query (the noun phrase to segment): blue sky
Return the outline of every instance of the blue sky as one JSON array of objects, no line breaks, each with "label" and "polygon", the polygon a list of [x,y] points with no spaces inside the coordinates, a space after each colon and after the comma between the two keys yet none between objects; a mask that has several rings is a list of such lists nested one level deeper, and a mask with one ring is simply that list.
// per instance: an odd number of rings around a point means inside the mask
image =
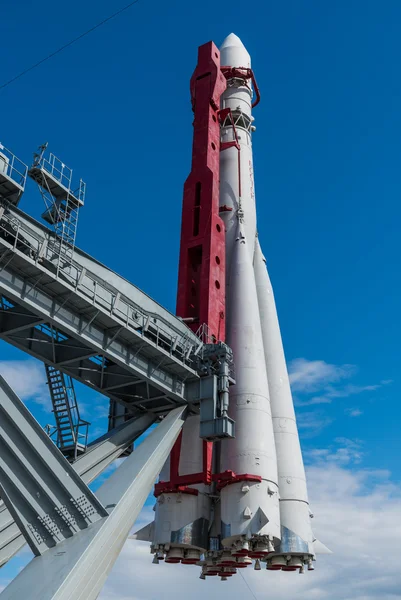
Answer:
[{"label": "blue sky", "polygon": [[[249,9],[237,1],[220,7],[210,0],[199,2],[141,0],[135,7],[0,92],[2,119],[0,140],[28,164],[36,147],[43,141],[87,182],[87,200],[79,218],[78,245],[146,291],[173,312],[175,303],[182,189],[190,164],[192,118],[189,99],[189,79],[196,62],[196,46],[212,38],[218,45],[233,30],[249,49],[263,99],[255,111],[257,130],[254,135],[255,181],[260,237],[274,287],[287,358],[289,362],[305,458],[314,474],[336,467],[334,475],[359,481],[370,470],[385,472],[386,486],[400,485],[400,326],[401,96],[399,25],[401,10],[399,1],[339,0],[330,3],[317,0],[257,1]],[[0,27],[3,51],[0,85],[120,7],[124,2],[70,0],[67,7],[45,0],[38,4],[23,0],[3,6]],[[50,422],[40,370],[29,364],[27,384],[20,392],[41,423]],[[42,200],[32,183],[21,201],[21,208],[37,217],[42,211]],[[93,425],[99,429],[105,423],[103,400],[79,386],[79,392],[87,411],[95,404],[100,416]],[[0,357],[6,374],[23,367],[9,362],[26,358],[11,347],[1,344]],[[325,498],[316,475],[316,499]]]}]

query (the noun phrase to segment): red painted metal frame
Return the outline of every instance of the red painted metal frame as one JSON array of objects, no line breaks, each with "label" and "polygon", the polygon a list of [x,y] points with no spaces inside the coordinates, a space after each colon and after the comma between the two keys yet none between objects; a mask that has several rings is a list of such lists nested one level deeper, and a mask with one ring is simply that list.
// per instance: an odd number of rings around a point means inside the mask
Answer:
[{"label": "red painted metal frame", "polygon": [[255,101],[252,104],[252,108],[258,105],[260,101],[260,92],[254,73],[252,69],[243,67],[239,67],[221,66],[220,68],[222,72],[227,80],[235,78],[245,79],[246,80],[251,79],[252,81],[256,97]]},{"label": "red painted metal frame", "polygon": [[[220,126],[220,99],[227,86],[226,80],[220,69],[220,52],[212,41],[199,47],[198,52],[198,63],[190,82],[192,108],[194,113],[194,125],[191,172],[184,185],[177,299],[177,315],[183,318],[195,333],[202,324],[207,324],[212,341],[225,341],[225,229],[223,220],[219,216]],[[212,484],[212,459],[213,443],[203,441],[203,472],[179,476],[179,465],[182,437],[181,433],[170,455],[170,481],[156,483],[155,496],[169,492],[197,494],[197,490],[188,486],[202,483],[208,485]]]},{"label": "red painted metal frame", "polygon": [[212,460],[213,444],[209,442],[203,442],[203,472],[179,476],[179,463],[181,451],[182,437],[182,432],[181,432],[170,454],[170,482],[165,482],[161,481],[155,485],[154,495],[157,497],[163,493],[172,493],[177,492],[198,495],[198,490],[187,486],[191,485],[200,484],[210,485],[212,482]]},{"label": "red painted metal frame", "polygon": [[217,474],[213,475],[212,479],[218,483],[217,490],[220,490],[228,485],[231,485],[242,481],[255,482],[262,482],[262,477],[258,475],[250,474],[237,474],[230,470]]},{"label": "red painted metal frame", "polygon": [[198,48],[198,63],[190,83],[192,105],[194,113],[194,127],[191,172],[184,185],[177,302],[177,315],[186,318],[195,318],[194,322],[187,325],[196,332],[200,325],[206,323],[213,339],[224,341],[225,337],[225,242],[224,223],[219,215],[219,173],[220,151],[220,125],[219,120],[220,98],[226,87],[226,81],[220,70],[220,53],[212,41]]}]

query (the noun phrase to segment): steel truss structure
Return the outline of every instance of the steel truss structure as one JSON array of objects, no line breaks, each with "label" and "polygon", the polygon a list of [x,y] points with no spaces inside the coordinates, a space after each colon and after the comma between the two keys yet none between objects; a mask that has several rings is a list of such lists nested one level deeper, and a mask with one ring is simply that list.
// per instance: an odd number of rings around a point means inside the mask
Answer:
[{"label": "steel truss structure", "polygon": [[[207,346],[177,317],[168,312],[137,288],[76,248],[73,265],[65,271],[57,269],[58,256],[54,249],[55,235],[18,208],[3,205],[0,209],[0,290],[3,294],[0,312],[0,338],[71,376],[125,406],[128,412],[137,413],[149,411],[157,415],[163,415],[176,406],[200,403],[200,376],[204,374],[205,363],[203,356]],[[231,351],[225,347],[228,363],[232,362]]]},{"label": "steel truss structure", "polygon": [[[85,483],[111,455],[99,450],[102,444],[95,448],[97,466],[90,462],[91,453],[86,454],[74,468],[61,453],[4,380],[0,377],[0,493],[6,508],[0,510],[13,528],[12,515],[19,530],[36,556],[2,592],[3,600],[26,598],[33,600],[95,600],[123,545],[149,493],[158,474],[182,427],[187,409],[183,407],[176,408],[155,428],[139,447],[94,494]],[[151,418],[149,414],[131,422],[131,439],[148,427]],[[123,445],[110,438],[116,455]],[[23,546],[17,532],[14,542]]]},{"label": "steel truss structure", "polygon": [[[34,600],[95,599],[182,428],[186,415],[199,413],[201,435],[206,440],[218,440],[232,433],[226,428],[227,391],[234,378],[231,350],[224,343],[211,343],[207,336],[198,337],[182,320],[167,311],[133,285],[75,247],[71,261],[60,261],[60,246],[57,233],[46,228],[0,195],[0,338],[45,363],[55,407],[59,403],[59,420],[66,418],[65,403],[68,390],[63,389],[65,378],[74,378],[110,398],[110,427],[120,424],[94,443],[80,456],[70,436],[57,444],[73,464],[68,461],[5,382],[0,378],[0,512],[0,566],[7,561],[27,542],[36,556],[2,593],[4,600],[26,596]],[[86,485],[117,457],[129,454],[132,444],[151,424],[159,424],[138,448],[94,495]],[[80,421],[79,416],[65,427],[72,431]]]}]

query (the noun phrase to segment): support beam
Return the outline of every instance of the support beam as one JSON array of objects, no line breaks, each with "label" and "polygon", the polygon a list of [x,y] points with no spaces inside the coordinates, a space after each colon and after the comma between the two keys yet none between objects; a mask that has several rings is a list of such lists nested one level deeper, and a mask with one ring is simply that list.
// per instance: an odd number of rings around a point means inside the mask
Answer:
[{"label": "support beam", "polygon": [[78,534],[50,549],[41,556],[35,558],[17,576],[1,594],[1,600],[12,600],[26,598],[30,600],[95,600],[103,585],[128,536],[130,529],[137,518],[170,451],[182,428],[185,418],[185,408],[177,408],[171,412],[150,434],[138,448],[111,476],[96,493],[98,499],[110,512],[110,516],[103,518]]},{"label": "support beam", "polygon": [[[86,484],[90,483],[95,479],[138,438],[155,422],[155,416],[148,413],[130,420],[99,438],[89,446],[86,453],[78,458],[72,466]],[[0,501],[0,568],[10,560],[25,544],[24,537],[4,503]]]},{"label": "support beam", "polygon": [[23,307],[15,307],[0,311],[0,330],[3,336],[19,332],[33,326],[42,324],[44,321]]},{"label": "support beam", "polygon": [[0,495],[35,555],[42,554],[62,541],[71,537],[107,516],[106,510],[59,451],[25,406],[19,399],[0,375]]}]

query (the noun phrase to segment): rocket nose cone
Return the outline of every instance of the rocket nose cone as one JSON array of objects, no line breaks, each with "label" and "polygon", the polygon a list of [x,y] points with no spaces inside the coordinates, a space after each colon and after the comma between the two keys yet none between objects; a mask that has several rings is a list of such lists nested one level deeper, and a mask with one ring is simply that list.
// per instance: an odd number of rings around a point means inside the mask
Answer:
[{"label": "rocket nose cone", "polygon": [[260,245],[258,235],[255,240],[254,255],[254,262],[258,261],[259,260],[266,264],[266,259],[263,253]]},{"label": "rocket nose cone", "polygon": [[232,46],[240,47],[244,47],[242,42],[239,37],[235,34],[234,33],[230,33],[225,39],[222,44],[220,48],[220,50],[227,47]]},{"label": "rocket nose cone", "polygon": [[230,33],[225,39],[220,47],[221,59],[221,65],[226,66],[250,68],[251,65],[250,56],[239,37],[233,33]]}]

